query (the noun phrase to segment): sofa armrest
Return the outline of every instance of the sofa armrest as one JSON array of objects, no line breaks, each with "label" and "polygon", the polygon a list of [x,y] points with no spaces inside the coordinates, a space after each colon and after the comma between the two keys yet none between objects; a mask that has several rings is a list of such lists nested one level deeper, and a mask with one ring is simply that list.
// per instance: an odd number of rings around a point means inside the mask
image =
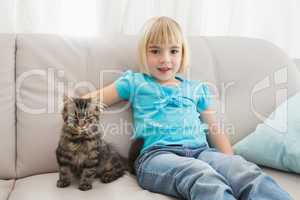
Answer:
[{"label": "sofa armrest", "polygon": [[294,61],[299,71],[300,71],[300,58],[292,60]]}]

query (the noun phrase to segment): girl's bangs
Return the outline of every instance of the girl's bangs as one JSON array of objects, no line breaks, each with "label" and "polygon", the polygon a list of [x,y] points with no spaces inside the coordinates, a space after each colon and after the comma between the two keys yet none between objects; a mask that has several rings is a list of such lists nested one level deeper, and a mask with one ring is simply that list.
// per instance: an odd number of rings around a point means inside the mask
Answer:
[{"label": "girl's bangs", "polygon": [[169,44],[182,44],[182,35],[180,31],[176,25],[163,21],[161,22],[159,22],[153,25],[149,31],[148,35],[147,46],[149,43],[154,44],[164,44],[162,45]]}]

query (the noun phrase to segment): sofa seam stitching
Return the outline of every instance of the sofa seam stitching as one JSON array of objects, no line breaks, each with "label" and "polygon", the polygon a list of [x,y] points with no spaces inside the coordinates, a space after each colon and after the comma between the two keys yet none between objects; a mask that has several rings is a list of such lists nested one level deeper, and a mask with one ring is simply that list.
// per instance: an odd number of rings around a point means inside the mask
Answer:
[{"label": "sofa seam stitching", "polygon": [[10,190],[7,196],[6,200],[9,200],[14,189],[16,184],[16,180],[13,180],[13,183],[11,187],[10,186]]},{"label": "sofa seam stitching", "polygon": [[18,40],[18,36],[16,33],[15,37],[15,41],[14,64],[14,75],[15,83],[14,98],[15,106],[14,104],[15,110],[15,132],[14,130],[15,134],[15,155],[14,168],[14,172],[15,180],[17,177],[17,155],[18,157],[17,149],[18,151],[17,145],[18,147],[17,142],[18,142],[17,137],[18,128],[17,123],[17,90],[16,86],[17,76],[17,52],[18,46],[17,44]]}]

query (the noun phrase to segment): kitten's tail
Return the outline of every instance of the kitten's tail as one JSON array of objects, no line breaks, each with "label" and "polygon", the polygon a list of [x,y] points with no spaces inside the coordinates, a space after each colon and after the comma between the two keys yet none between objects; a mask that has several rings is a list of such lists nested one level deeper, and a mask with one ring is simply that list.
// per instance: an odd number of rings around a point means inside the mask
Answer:
[{"label": "kitten's tail", "polygon": [[124,167],[125,167],[125,170],[130,172],[131,174],[131,171],[129,165],[129,159],[128,158],[121,155],[120,154],[121,162],[122,162]]},{"label": "kitten's tail", "polygon": [[136,160],[139,155],[141,150],[142,150],[144,143],[144,139],[142,138],[136,138],[131,144],[129,151],[128,159],[128,165],[127,163],[128,169],[128,170],[131,174],[135,175],[136,174],[134,165]]}]

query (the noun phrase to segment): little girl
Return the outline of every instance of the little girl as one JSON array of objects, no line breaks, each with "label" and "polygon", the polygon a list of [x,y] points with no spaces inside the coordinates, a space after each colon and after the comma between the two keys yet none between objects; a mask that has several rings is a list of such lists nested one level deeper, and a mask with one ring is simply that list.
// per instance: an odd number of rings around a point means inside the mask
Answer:
[{"label": "little girl", "polygon": [[[110,85],[98,91],[89,94],[84,97],[101,97],[101,102],[108,106],[121,100],[126,100],[130,102],[132,107],[134,123],[134,138],[143,138],[144,144],[135,164],[138,183],[145,189],[155,192],[173,196],[180,199],[199,200],[232,200],[236,199],[245,200],[286,200],[291,198],[272,178],[264,173],[256,165],[246,161],[240,156],[234,155],[229,141],[225,134],[216,124],[210,91],[207,85],[199,81],[186,80],[175,74],[179,72],[186,72],[188,64],[188,50],[186,41],[177,22],[167,17],[159,17],[150,19],[146,24],[138,48],[141,65],[140,72],[127,71],[120,78]],[[208,125],[209,134],[206,135],[202,121]],[[208,147],[208,141],[214,148]],[[201,112],[201,120],[198,119]]]}]

